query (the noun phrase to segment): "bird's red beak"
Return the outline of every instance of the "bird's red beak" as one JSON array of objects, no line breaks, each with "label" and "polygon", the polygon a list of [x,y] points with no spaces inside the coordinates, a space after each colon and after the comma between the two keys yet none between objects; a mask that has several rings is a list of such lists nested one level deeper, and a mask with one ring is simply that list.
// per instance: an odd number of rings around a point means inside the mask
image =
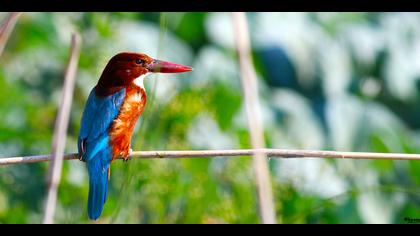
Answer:
[{"label": "bird's red beak", "polygon": [[151,64],[147,67],[150,72],[159,73],[177,73],[188,72],[193,70],[193,68],[186,66],[170,62],[169,62],[158,60],[155,59]]}]

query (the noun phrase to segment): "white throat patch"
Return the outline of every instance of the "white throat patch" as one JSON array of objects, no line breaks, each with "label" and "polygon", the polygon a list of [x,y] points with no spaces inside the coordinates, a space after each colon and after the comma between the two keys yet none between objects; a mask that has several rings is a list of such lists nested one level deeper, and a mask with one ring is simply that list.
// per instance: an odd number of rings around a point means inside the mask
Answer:
[{"label": "white throat patch", "polygon": [[152,73],[149,72],[147,73],[142,75],[136,78],[133,82],[133,83],[139,87],[143,88],[141,89],[145,89],[144,86],[144,78],[150,74]]}]

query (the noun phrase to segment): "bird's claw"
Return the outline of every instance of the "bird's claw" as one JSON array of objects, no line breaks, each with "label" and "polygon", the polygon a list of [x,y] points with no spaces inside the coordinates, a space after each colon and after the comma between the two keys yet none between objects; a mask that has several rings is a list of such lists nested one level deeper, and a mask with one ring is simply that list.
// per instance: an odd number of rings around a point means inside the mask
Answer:
[{"label": "bird's claw", "polygon": [[128,157],[124,157],[123,160],[125,162],[127,162],[132,159],[129,155]]}]

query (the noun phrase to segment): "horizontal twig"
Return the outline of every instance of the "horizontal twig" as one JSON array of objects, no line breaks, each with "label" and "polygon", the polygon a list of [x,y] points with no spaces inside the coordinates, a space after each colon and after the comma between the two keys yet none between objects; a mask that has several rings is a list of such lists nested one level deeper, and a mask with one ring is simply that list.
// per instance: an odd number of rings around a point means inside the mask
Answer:
[{"label": "horizontal twig", "polygon": [[[359,152],[321,151],[323,150],[299,150],[277,149],[237,149],[235,150],[194,150],[172,151],[134,151],[130,157],[135,158],[200,158],[223,157],[254,156],[253,155],[258,152],[263,153],[269,157],[278,158],[325,158],[348,159],[360,159],[383,160],[420,160],[420,154],[387,153]],[[10,157],[0,158],[0,165],[24,164],[27,163],[43,162],[51,160],[51,155],[38,155],[36,156]],[[75,153],[64,155],[65,160],[79,159],[76,153]]]}]

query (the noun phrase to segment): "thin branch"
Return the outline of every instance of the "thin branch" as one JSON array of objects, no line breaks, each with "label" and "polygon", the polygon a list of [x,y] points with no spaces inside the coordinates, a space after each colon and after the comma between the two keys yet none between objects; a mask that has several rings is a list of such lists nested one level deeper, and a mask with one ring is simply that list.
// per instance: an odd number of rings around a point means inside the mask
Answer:
[{"label": "thin branch", "polygon": [[[262,122],[259,113],[261,115],[260,108],[256,73],[253,65],[251,55],[250,40],[246,16],[244,12],[233,12],[233,19],[237,49],[239,56],[240,67],[243,91],[245,99],[246,112],[251,139],[251,144],[254,149],[260,149],[265,147]],[[267,160],[265,153],[255,152],[253,162],[256,184],[258,195],[258,200],[261,222],[265,224],[272,224],[276,223],[275,209],[274,205],[272,189],[268,167]]]},{"label": "thin branch", "polygon": [[[385,153],[361,152],[348,152],[334,151],[312,150],[271,149],[237,149],[235,150],[194,150],[172,151],[134,151],[130,157],[135,158],[149,159],[152,158],[202,158],[225,157],[235,157],[252,156],[257,152],[262,153],[272,158],[319,158],[348,159],[371,160],[403,160],[420,161],[420,154]],[[50,155],[38,155],[34,156],[12,157],[0,158],[0,166],[4,165],[25,164],[50,161],[53,157]],[[74,160],[78,159],[77,153],[64,155],[64,160]]]},{"label": "thin branch", "polygon": [[10,36],[19,17],[22,13],[20,12],[12,12],[5,18],[0,27],[0,57]]},{"label": "thin branch", "polygon": [[62,165],[66,139],[70,111],[73,95],[75,79],[80,52],[80,36],[77,34],[73,34],[71,41],[71,49],[69,61],[66,70],[64,80],[63,90],[56,122],[55,123],[54,135],[52,148],[53,152],[47,182],[48,188],[48,192],[45,204],[45,208],[43,222],[45,224],[52,224],[54,215],[57,197],[57,191],[61,176]]}]

